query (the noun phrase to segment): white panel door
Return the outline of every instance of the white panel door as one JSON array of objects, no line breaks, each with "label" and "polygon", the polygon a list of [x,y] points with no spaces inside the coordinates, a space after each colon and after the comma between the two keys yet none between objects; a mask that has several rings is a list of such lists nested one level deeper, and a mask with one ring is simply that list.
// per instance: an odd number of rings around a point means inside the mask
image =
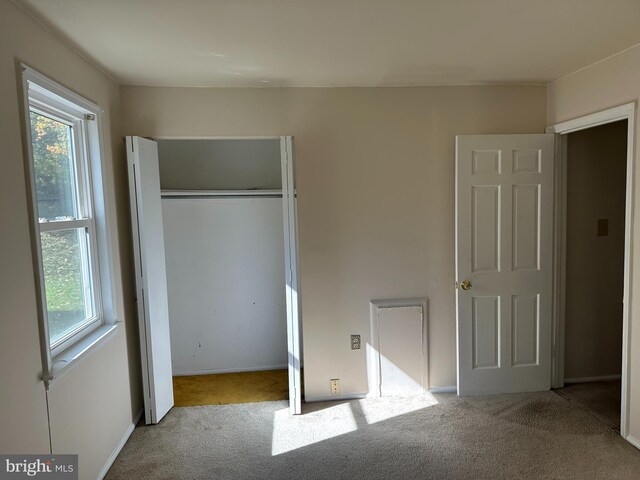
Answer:
[{"label": "white panel door", "polygon": [[407,307],[382,308],[378,309],[378,340],[380,359],[380,396],[410,396],[424,393],[423,380],[423,315],[422,308],[417,306],[409,306]]},{"label": "white panel door", "polygon": [[290,414],[301,414],[302,391],[301,378],[301,347],[302,337],[301,324],[302,320],[300,294],[297,219],[297,196],[295,178],[294,145],[292,136],[283,136],[281,140],[281,159],[282,181],[285,267],[287,322],[288,359]]},{"label": "white panel door", "polygon": [[126,137],[130,192],[130,198],[134,247],[139,325],[146,424],[158,423],[174,404],[173,394],[171,356],[164,243],[157,144],[153,141],[138,137]]},{"label": "white panel door", "polygon": [[552,277],[554,136],[550,134],[526,135],[485,135],[457,136],[456,141],[456,267],[457,271],[458,393],[464,395],[548,390],[550,386],[552,330]]}]

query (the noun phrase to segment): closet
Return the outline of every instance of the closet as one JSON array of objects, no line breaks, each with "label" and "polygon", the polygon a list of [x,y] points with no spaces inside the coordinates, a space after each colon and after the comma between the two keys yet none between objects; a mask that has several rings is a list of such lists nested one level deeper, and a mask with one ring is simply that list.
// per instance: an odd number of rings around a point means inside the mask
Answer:
[{"label": "closet", "polygon": [[278,369],[286,368],[287,363],[285,291],[283,287],[284,270],[283,217],[280,166],[280,142],[276,139],[258,140],[158,140],[158,150],[170,324],[172,369],[174,375],[186,375]]},{"label": "closet", "polygon": [[292,137],[225,139],[148,139],[127,136],[132,219],[145,397],[146,423],[157,423],[173,404],[172,376],[197,375],[287,369],[291,413],[300,413],[300,343],[297,253],[296,206]]}]

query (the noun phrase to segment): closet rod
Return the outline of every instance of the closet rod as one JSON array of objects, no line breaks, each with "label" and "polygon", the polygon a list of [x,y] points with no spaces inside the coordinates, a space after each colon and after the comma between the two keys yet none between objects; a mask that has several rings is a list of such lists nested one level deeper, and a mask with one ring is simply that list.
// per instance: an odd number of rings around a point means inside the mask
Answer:
[{"label": "closet rod", "polygon": [[248,197],[256,198],[259,197],[275,198],[282,197],[282,190],[161,190],[161,198],[205,198],[210,197],[225,198]]}]

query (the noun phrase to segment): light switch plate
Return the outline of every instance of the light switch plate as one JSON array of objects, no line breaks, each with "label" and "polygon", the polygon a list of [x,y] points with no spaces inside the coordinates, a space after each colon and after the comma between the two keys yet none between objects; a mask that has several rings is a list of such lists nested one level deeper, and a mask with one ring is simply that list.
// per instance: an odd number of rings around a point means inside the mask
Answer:
[{"label": "light switch plate", "polygon": [[608,236],[609,230],[608,219],[598,219],[597,222],[597,236]]}]

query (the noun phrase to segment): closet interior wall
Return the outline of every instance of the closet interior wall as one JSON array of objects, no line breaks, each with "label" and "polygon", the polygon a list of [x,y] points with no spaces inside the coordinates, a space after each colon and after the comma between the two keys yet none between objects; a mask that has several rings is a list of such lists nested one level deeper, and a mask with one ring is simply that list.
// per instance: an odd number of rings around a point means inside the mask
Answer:
[{"label": "closet interior wall", "polygon": [[283,218],[279,139],[241,140],[158,140],[165,245],[173,375],[183,375],[279,369],[287,368],[287,361]]}]

